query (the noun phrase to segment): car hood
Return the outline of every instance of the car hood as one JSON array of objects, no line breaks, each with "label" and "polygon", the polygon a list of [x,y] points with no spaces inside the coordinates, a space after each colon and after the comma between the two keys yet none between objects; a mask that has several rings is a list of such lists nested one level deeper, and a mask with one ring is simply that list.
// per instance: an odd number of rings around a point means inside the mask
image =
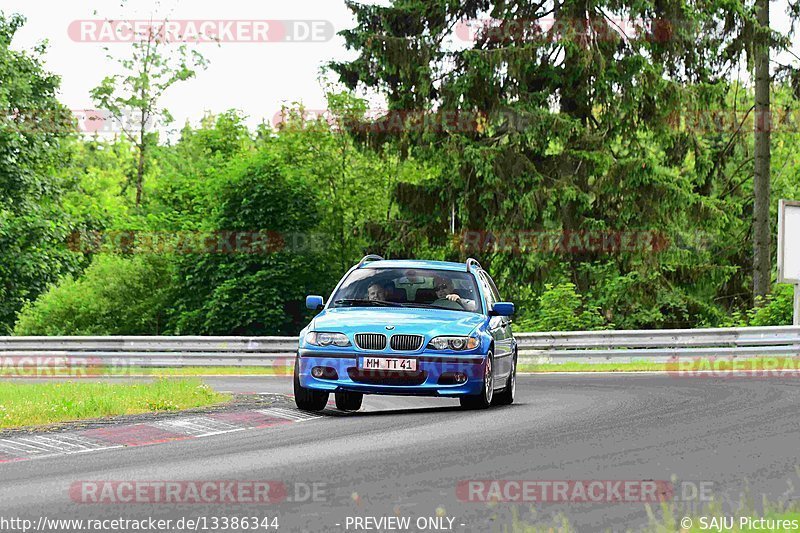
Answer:
[{"label": "car hood", "polygon": [[310,325],[313,330],[339,332],[349,334],[360,332],[387,332],[386,326],[393,326],[392,334],[422,334],[430,338],[440,335],[468,335],[477,327],[486,320],[485,316],[475,313],[442,309],[353,307],[329,309],[317,316]]}]

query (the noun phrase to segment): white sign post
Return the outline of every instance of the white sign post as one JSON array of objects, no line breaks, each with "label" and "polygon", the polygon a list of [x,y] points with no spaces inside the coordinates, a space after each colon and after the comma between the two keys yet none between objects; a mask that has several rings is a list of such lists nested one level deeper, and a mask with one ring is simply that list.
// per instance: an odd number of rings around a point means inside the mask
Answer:
[{"label": "white sign post", "polygon": [[778,283],[794,283],[794,310],[793,325],[800,325],[800,202],[794,201],[780,200],[779,205],[778,232]]}]

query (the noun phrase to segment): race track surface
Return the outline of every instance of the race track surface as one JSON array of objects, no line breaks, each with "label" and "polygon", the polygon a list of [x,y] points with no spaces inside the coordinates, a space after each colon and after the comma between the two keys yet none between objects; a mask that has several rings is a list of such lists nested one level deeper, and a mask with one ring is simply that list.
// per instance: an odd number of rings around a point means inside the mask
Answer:
[{"label": "race track surface", "polygon": [[[703,487],[724,502],[738,502],[743,490],[758,501],[763,493],[774,501],[798,499],[798,438],[800,434],[800,382],[790,378],[741,378],[608,375],[552,376],[520,376],[515,405],[482,411],[461,411],[454,400],[367,396],[362,411],[348,415],[328,408],[319,419],[192,440],[0,464],[0,519],[27,518],[38,524],[40,518],[181,518],[250,516],[278,518],[279,531],[397,531],[391,528],[355,529],[355,517],[411,517],[410,531],[449,530],[415,527],[418,517],[440,517],[442,526],[465,532],[510,531],[512,524],[551,525],[559,514],[577,531],[638,530],[649,524],[645,505],[640,502],[529,502],[521,503],[468,501],[457,489],[470,480],[664,480],[673,483],[672,507],[678,515],[704,503],[691,493],[692,487]],[[84,503],[74,487],[87,487],[81,482],[172,481],[274,481],[287,488],[286,500],[265,504]],[[206,378],[218,391],[291,393],[289,378]],[[307,501],[309,488],[316,489],[316,501]]]}]

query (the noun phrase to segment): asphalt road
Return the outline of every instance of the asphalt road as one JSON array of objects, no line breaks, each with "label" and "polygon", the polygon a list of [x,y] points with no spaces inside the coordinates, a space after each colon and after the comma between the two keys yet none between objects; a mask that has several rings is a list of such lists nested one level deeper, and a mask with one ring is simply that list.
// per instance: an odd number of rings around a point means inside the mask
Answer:
[{"label": "asphalt road", "polygon": [[[511,530],[512,523],[549,525],[561,514],[576,531],[641,529],[649,523],[643,503],[491,503],[460,501],[455,488],[464,480],[673,480],[680,493],[701,486],[723,501],[737,501],[745,487],[754,498],[766,493],[773,500],[798,499],[798,473],[798,437],[800,433],[800,382],[793,379],[675,377],[658,375],[630,376],[520,376],[517,404],[483,411],[464,412],[451,400],[367,396],[362,412],[345,415],[332,411],[321,419],[201,439],[0,465],[0,518],[105,518],[278,516],[281,531],[356,531],[347,518],[393,516],[453,518],[452,531],[477,532]],[[69,498],[69,487],[82,480],[280,480],[290,488],[290,499],[303,500],[291,494],[317,483],[317,501],[288,501],[265,506],[77,504]],[[208,378],[216,389],[243,392],[290,392],[288,378]],[[691,493],[682,495],[687,501],[669,503],[679,516],[700,503]]]}]

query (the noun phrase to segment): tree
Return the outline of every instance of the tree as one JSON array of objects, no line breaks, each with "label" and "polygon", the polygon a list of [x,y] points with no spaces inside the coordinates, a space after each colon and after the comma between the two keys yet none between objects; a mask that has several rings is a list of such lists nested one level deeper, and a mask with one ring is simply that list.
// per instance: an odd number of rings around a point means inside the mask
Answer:
[{"label": "tree", "polygon": [[[633,325],[656,327],[689,325],[716,316],[713,299],[740,266],[716,260],[715,243],[695,250],[682,247],[700,232],[719,234],[735,222],[727,199],[717,195],[732,155],[726,145],[731,133],[704,130],[701,119],[710,111],[726,111],[730,73],[747,47],[753,24],[745,1],[684,2],[675,0],[623,3],[607,0],[564,0],[553,2],[466,0],[396,0],[387,5],[346,3],[358,19],[356,28],[342,32],[348,47],[358,52],[356,59],[330,65],[348,87],[384,95],[391,113],[466,117],[453,127],[445,120],[411,131],[409,153],[437,160],[446,171],[422,184],[400,184],[394,191],[403,218],[392,223],[410,226],[398,248],[405,252],[438,247],[449,258],[463,258],[470,252],[480,255],[505,284],[539,286],[566,279],[601,308],[608,320],[622,327]],[[495,233],[520,231],[555,232],[565,235],[592,232],[657,235],[671,246],[665,251],[655,247],[607,252],[582,246],[563,255],[536,248],[508,253],[490,247],[470,250],[452,244],[447,206],[456,205],[456,231]],[[473,39],[458,38],[464,20],[475,22]]]},{"label": "tree", "polygon": [[770,170],[771,162],[770,139],[772,126],[770,102],[771,79],[770,72],[770,33],[769,0],[756,0],[757,27],[755,33],[753,51],[755,66],[755,112],[756,116],[754,132],[755,145],[754,176],[753,237],[753,291],[754,299],[757,303],[768,294],[771,282],[771,238],[770,209],[771,189]]},{"label": "tree", "polygon": [[180,138],[176,144],[159,146],[152,152],[159,168],[152,173],[151,196],[147,211],[148,221],[156,230],[202,230],[211,228],[216,214],[216,195],[228,175],[228,167],[237,160],[248,157],[254,150],[254,143],[241,115],[237,111],[230,110],[218,115],[206,115],[200,122],[200,127],[192,128],[188,124],[182,129]]},{"label": "tree", "polygon": [[62,185],[56,170],[67,162],[62,145],[77,132],[72,116],[56,97],[60,81],[58,77],[44,70],[42,56],[45,50],[45,44],[38,45],[32,52],[11,49],[12,40],[26,20],[17,14],[6,18],[0,12],[0,333],[9,331],[13,325],[16,313],[26,301],[34,299],[61,276],[78,269],[81,257],[70,252],[64,244],[70,231],[70,222],[61,205]]},{"label": "tree", "polygon": [[108,76],[91,93],[96,105],[108,111],[119,124],[123,133],[135,147],[137,158],[136,172],[131,181],[135,184],[136,192],[135,206],[139,207],[142,201],[144,177],[149,152],[158,141],[153,130],[155,120],[159,119],[164,124],[171,123],[172,117],[167,109],[159,107],[158,102],[165,92],[176,83],[190,79],[196,75],[196,68],[207,68],[207,61],[196,49],[189,50],[184,43],[171,52],[165,48],[174,45],[166,40],[158,25],[151,23],[132,44],[130,56],[118,58],[108,53],[108,59],[117,63],[126,73]]},{"label": "tree", "polygon": [[383,153],[357,144],[348,131],[348,125],[363,120],[368,107],[365,101],[345,92],[329,92],[327,96],[328,108],[323,116],[308,117],[305,109],[301,106],[282,109],[282,119],[278,126],[278,135],[269,138],[265,143],[280,159],[285,172],[298,180],[324,191],[319,209],[320,221],[318,229],[326,237],[326,245],[339,270],[343,272],[364,255],[369,242],[365,237],[366,222],[385,216],[390,209],[389,183],[392,175],[398,172],[398,163],[391,153]]},{"label": "tree", "polygon": [[318,194],[312,185],[288,178],[276,156],[265,148],[241,159],[227,171],[214,202],[220,207],[210,222],[209,237],[213,243],[207,253],[185,255],[180,259],[174,283],[175,295],[170,330],[177,334],[245,335],[296,334],[309,316],[303,305],[306,294],[330,290],[334,274],[324,261],[325,254],[312,249],[296,249],[292,237],[308,235],[319,222]]}]

